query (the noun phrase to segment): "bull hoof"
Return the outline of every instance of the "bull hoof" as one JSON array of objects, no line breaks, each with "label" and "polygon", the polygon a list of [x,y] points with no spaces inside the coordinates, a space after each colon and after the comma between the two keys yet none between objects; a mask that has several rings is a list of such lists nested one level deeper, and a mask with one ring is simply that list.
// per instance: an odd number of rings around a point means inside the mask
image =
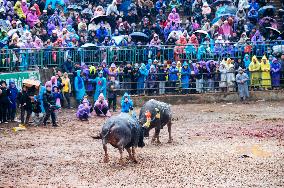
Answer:
[{"label": "bull hoof", "polygon": [[109,158],[107,157],[104,158],[104,163],[108,163],[109,162]]},{"label": "bull hoof", "polygon": [[172,143],[173,141],[173,139],[171,137],[168,141],[168,143]]}]

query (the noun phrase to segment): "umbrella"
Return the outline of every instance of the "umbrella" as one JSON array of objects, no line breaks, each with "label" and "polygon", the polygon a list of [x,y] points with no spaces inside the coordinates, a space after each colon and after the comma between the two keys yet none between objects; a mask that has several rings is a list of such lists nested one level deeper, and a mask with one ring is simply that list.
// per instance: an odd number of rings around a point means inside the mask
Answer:
[{"label": "umbrella", "polygon": [[258,13],[263,16],[269,15],[267,16],[273,16],[275,12],[275,10],[276,10],[274,6],[268,5],[270,6],[264,6],[258,10]]},{"label": "umbrella", "polygon": [[130,34],[130,35],[132,39],[138,41],[142,41],[140,42],[147,40],[148,42],[149,38],[145,33],[139,32],[134,32]]},{"label": "umbrella", "polygon": [[96,16],[92,18],[90,22],[95,21],[96,25],[97,24],[103,21],[104,22],[108,20],[108,17],[106,15],[102,15],[100,16]]},{"label": "umbrella", "polygon": [[215,6],[217,6],[221,4],[230,4],[233,2],[230,0],[218,0],[214,2],[210,5]]},{"label": "umbrella", "polygon": [[278,34],[279,36],[281,33],[278,29],[271,27],[265,27],[268,29],[272,30]]},{"label": "umbrella", "polygon": [[262,26],[266,20],[271,24],[269,25],[274,25],[276,28],[277,26],[278,25],[276,20],[270,17],[264,17],[259,21],[259,25]]},{"label": "umbrella", "polygon": [[83,48],[93,47],[96,47],[96,45],[92,43],[87,43],[81,46]]},{"label": "umbrella", "polygon": [[74,9],[75,5],[70,5],[66,8],[69,9]]},{"label": "umbrella", "polygon": [[119,45],[124,38],[124,37],[128,35],[121,35],[119,36],[115,36],[111,38],[114,39],[116,44]]},{"label": "umbrella", "polygon": [[229,14],[235,15],[237,11],[236,7],[232,6],[225,5],[219,8],[218,9],[215,14],[216,17],[219,17],[220,15]]},{"label": "umbrella", "polygon": [[203,34],[208,35],[208,32],[207,32],[203,30],[198,30],[193,33],[199,33]]},{"label": "umbrella", "polygon": [[211,24],[215,24],[217,22],[223,17],[227,18],[228,17],[234,17],[237,15],[229,14],[220,14],[218,17],[214,18],[211,22]]},{"label": "umbrella", "polygon": [[93,12],[89,11],[89,9],[85,9],[80,13],[84,14],[87,14],[92,15],[92,13]]},{"label": "umbrella", "polygon": [[40,81],[39,80],[25,79],[24,79],[22,83],[26,85],[24,86],[30,87],[34,86],[39,87],[40,85]]}]

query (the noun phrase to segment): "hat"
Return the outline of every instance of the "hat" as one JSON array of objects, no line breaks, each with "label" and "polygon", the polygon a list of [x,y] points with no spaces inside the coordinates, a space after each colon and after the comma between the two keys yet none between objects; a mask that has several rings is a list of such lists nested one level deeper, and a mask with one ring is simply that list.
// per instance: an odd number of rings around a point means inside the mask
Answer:
[{"label": "hat", "polygon": [[43,13],[47,13],[47,10],[43,10]]},{"label": "hat", "polygon": [[206,1],[203,5],[204,7],[209,6],[207,2]]},{"label": "hat", "polygon": [[138,63],[135,63],[134,68],[139,68],[139,67]]},{"label": "hat", "polygon": [[222,36],[220,34],[217,39],[218,40],[222,40]]},{"label": "hat", "polygon": [[176,65],[176,62],[172,62],[172,65]]},{"label": "hat", "polygon": [[30,10],[35,11],[36,11],[35,7],[31,7]]},{"label": "hat", "polygon": [[188,66],[188,65],[186,61],[184,61],[183,66]]},{"label": "hat", "polygon": [[14,20],[10,23],[12,24],[16,24],[18,23]]},{"label": "hat", "polygon": [[99,73],[99,74],[103,74],[103,73],[102,69]]},{"label": "hat", "polygon": [[110,67],[112,68],[116,68],[116,66],[113,62]]},{"label": "hat", "polygon": [[243,70],[240,66],[238,69],[238,72],[243,71]]},{"label": "hat", "polygon": [[52,30],[53,35],[54,34],[57,34],[57,31],[56,30]]}]

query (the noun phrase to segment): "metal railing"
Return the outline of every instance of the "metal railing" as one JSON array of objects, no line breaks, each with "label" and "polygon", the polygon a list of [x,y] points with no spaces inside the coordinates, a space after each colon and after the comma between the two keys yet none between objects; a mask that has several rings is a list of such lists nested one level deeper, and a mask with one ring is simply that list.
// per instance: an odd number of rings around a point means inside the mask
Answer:
[{"label": "metal railing", "polygon": [[[204,93],[237,92],[238,90],[238,85],[236,82],[236,71],[224,73],[218,71],[213,73],[199,74],[198,76],[190,73],[188,80],[184,81],[182,77],[179,76],[177,80],[169,80],[168,75],[163,74],[164,78],[162,81],[158,78],[154,80],[149,80],[146,78],[142,81],[138,82],[131,79],[127,79],[127,80],[122,77],[116,77],[115,84],[116,85],[115,90],[118,95],[123,95],[124,92],[127,92],[132,95],[152,95],[175,94]],[[271,77],[269,78],[262,78],[260,70],[257,78],[249,76],[249,80],[246,81],[250,90],[263,90],[280,89],[284,88],[284,72],[280,72],[280,78]],[[93,83],[86,81],[89,79],[85,77],[85,86],[87,94],[91,97],[95,92],[95,87],[96,87]],[[157,77],[161,73],[154,73]]]},{"label": "metal railing", "polygon": [[132,64],[145,62],[149,59],[156,60],[163,62],[168,60],[173,61],[177,61],[214,60],[219,61],[226,57],[233,58],[243,58],[245,54],[249,54],[252,58],[253,54],[261,58],[265,53],[267,57],[271,54],[284,53],[284,41],[272,41],[268,42],[255,43],[253,42],[247,43],[229,43],[223,44],[211,43],[194,46],[190,44],[183,46],[177,45],[173,46],[167,45],[162,45],[158,47],[150,46],[136,46],[126,47],[104,46],[100,46],[89,48],[57,48],[35,49],[1,49],[0,54],[1,63],[0,64],[0,72],[9,71],[22,71],[35,68],[36,67],[42,68],[43,67],[61,67],[68,57],[70,57],[73,63],[88,64],[100,63],[103,61],[109,65],[114,62],[118,64],[125,62],[131,62]]}]

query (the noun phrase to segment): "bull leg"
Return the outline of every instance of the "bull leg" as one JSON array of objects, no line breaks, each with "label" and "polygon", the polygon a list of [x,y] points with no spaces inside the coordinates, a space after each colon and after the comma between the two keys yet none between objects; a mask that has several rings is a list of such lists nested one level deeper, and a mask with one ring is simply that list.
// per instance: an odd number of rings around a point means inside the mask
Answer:
[{"label": "bull leg", "polygon": [[107,151],[107,147],[105,143],[103,146],[103,147],[105,154],[104,159],[104,163],[108,163],[109,161],[109,157]]},{"label": "bull leg", "polygon": [[157,139],[157,143],[160,144],[161,143],[159,139],[160,127],[161,126],[159,126],[155,128],[155,133],[152,139],[152,143],[156,142],[155,141],[155,139]]},{"label": "bull leg", "polygon": [[171,120],[167,125],[168,129],[169,137],[168,143],[172,143],[173,140],[171,134],[171,127],[172,125]]},{"label": "bull leg", "polygon": [[131,151],[131,148],[126,148],[127,151],[129,155],[128,159],[130,160],[134,160],[133,159]]},{"label": "bull leg", "polygon": [[124,164],[123,157],[123,148],[121,147],[117,148],[119,149],[120,157],[119,162],[122,166]]},{"label": "bull leg", "polygon": [[136,152],[135,154],[135,147],[132,147],[132,158],[134,163],[137,163],[138,162],[135,156]]}]

